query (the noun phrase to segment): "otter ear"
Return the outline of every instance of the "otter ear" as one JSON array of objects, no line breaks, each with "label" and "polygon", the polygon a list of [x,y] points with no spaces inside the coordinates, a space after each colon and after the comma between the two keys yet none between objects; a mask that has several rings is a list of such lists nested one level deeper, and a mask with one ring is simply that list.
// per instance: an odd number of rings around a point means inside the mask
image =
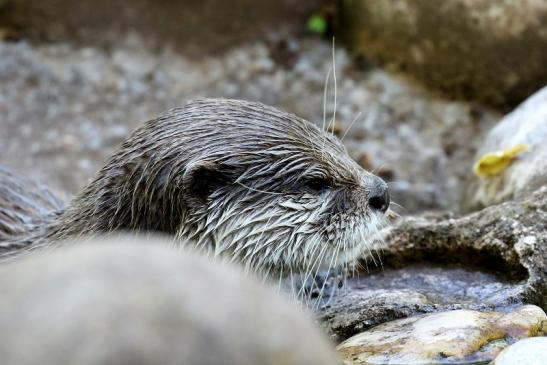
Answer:
[{"label": "otter ear", "polygon": [[212,192],[221,187],[232,182],[232,171],[226,166],[221,165],[212,161],[202,160],[201,161],[191,162],[186,168],[182,178],[183,192],[185,198],[188,202],[205,203],[207,198]]}]

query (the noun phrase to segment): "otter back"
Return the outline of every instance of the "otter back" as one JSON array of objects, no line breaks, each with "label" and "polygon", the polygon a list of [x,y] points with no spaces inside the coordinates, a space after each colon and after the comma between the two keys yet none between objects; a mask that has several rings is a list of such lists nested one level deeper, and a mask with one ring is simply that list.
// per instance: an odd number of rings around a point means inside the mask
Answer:
[{"label": "otter back", "polygon": [[24,233],[50,219],[54,212],[63,208],[63,203],[51,193],[49,189],[44,186],[33,181],[21,178],[0,167],[0,242]]}]

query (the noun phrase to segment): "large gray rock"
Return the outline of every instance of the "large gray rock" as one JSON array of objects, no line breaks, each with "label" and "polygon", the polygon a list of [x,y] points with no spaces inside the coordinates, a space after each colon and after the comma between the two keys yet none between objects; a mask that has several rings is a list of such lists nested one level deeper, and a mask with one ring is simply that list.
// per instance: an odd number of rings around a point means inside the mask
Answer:
[{"label": "large gray rock", "polygon": [[353,0],[342,0],[340,4],[340,28],[350,45],[360,53],[398,67],[419,78],[427,84],[450,94],[487,102],[498,106],[515,105],[547,83],[547,71],[544,66],[547,62],[547,3],[543,0],[513,1],[485,0],[453,0],[440,2],[436,0],[377,0],[373,1]]},{"label": "large gray rock", "polygon": [[501,120],[489,133],[481,144],[476,157],[477,162],[483,156],[492,152],[506,150],[521,144],[528,146],[528,151],[518,155],[506,169],[497,175],[489,176],[473,177],[466,188],[464,204],[466,210],[475,209],[516,198],[520,198],[542,186],[547,186],[547,87],[544,87],[527,100],[514,111]]},{"label": "large gray rock", "polygon": [[510,309],[516,304],[534,304],[547,309],[547,187],[543,187],[525,199],[503,203],[460,218],[438,216],[405,218],[387,230],[385,240],[375,259],[379,264],[378,254],[385,266],[368,274],[364,273],[348,280],[348,287],[322,303],[320,318],[335,340],[340,341],[374,326],[391,320],[423,313],[457,309],[491,310]]},{"label": "large gray rock", "polygon": [[94,364],[250,364],[337,364],[334,352],[307,315],[281,298],[272,290],[268,290],[236,270],[191,254],[178,252],[162,241],[154,239],[145,244],[136,244],[143,239],[121,240],[109,239],[57,250],[48,255],[44,253],[1,267],[0,272],[0,353],[3,364],[79,365]]}]

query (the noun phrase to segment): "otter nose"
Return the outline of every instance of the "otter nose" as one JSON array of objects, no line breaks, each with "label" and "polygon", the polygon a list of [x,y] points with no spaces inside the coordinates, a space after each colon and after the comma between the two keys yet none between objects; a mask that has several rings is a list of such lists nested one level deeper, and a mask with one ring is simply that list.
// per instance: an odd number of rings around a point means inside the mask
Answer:
[{"label": "otter nose", "polygon": [[369,193],[369,197],[368,199],[370,208],[384,213],[386,212],[390,204],[390,197],[387,185],[384,181],[378,178],[378,180],[373,186]]}]

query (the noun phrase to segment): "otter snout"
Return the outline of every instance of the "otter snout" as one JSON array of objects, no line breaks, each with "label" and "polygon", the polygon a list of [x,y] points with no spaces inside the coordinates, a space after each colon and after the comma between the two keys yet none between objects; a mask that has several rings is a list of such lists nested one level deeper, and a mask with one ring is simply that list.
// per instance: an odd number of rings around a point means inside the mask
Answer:
[{"label": "otter snout", "polygon": [[369,193],[368,200],[369,207],[374,210],[382,213],[386,212],[390,204],[390,196],[388,187],[386,183],[379,177],[375,177],[375,178]]}]

